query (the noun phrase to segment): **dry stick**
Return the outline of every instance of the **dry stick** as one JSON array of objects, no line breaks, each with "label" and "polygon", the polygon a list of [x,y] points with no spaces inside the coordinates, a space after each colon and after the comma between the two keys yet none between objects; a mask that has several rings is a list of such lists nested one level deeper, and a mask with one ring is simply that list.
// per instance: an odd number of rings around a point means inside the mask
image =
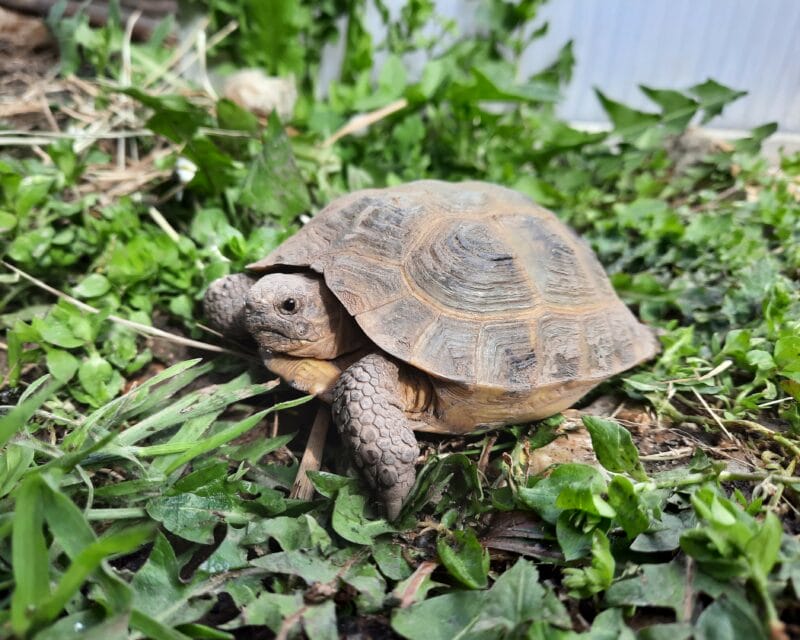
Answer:
[{"label": "dry stick", "polygon": [[487,438],[482,449],[477,466],[480,474],[485,475],[486,468],[487,468],[491,451],[498,437],[498,434],[490,434]]},{"label": "dry stick", "polygon": [[725,435],[729,440],[734,440],[730,433],[726,428],[724,424],[714,411],[712,409],[703,397],[697,390],[696,388],[692,387],[692,391],[697,398]]},{"label": "dry stick", "polygon": [[193,47],[196,34],[198,31],[203,30],[208,26],[209,20],[207,17],[201,19],[196,23],[187,37],[179,43],[165,63],[154,70],[145,80],[143,84],[143,88],[147,88],[154,82],[170,71]]},{"label": "dry stick", "polygon": [[[737,428],[763,436],[773,441],[782,446],[789,451],[795,456],[800,457],[800,445],[779,433],[751,420],[739,419],[723,419],[722,422],[727,427]],[[684,415],[677,411],[673,414],[668,414],[670,418],[678,421],[701,425],[702,426],[718,426],[716,422],[710,418],[703,416]]]},{"label": "dry stick", "polygon": [[400,599],[399,608],[403,609],[413,604],[418,590],[420,586],[429,575],[438,567],[438,563],[433,561],[424,561],[417,567],[412,575],[408,578],[406,589],[400,595]]},{"label": "dry stick", "polygon": [[403,98],[389,104],[379,109],[362,114],[357,115],[352,118],[342,127],[322,143],[323,148],[329,147],[340,139],[357,131],[364,129],[398,111],[403,109],[408,105],[408,101]]},{"label": "dry stick", "polygon": [[321,468],[322,453],[330,422],[330,409],[324,405],[319,408],[312,427],[303,456],[298,469],[296,478],[289,497],[301,500],[309,500],[313,496],[314,488],[307,476],[307,471],[317,471]]},{"label": "dry stick", "polygon": [[[121,81],[124,86],[130,86],[132,77],[131,42],[134,27],[142,14],[140,10],[135,10],[127,19],[125,32],[122,45],[122,74]],[[126,138],[121,138],[117,140],[117,165],[118,169],[124,169],[126,164]],[[130,99],[126,95],[122,100],[122,108],[124,111],[131,112],[130,105]]]},{"label": "dry stick", "polygon": [[[261,361],[251,355],[211,344],[181,337],[159,329],[110,314],[107,319],[138,332],[186,346],[212,352],[229,354],[255,361]],[[29,282],[59,298],[67,301],[85,311],[94,314],[100,314],[99,310],[75,298],[52,287],[12,265],[0,259],[0,261],[4,266]]]}]

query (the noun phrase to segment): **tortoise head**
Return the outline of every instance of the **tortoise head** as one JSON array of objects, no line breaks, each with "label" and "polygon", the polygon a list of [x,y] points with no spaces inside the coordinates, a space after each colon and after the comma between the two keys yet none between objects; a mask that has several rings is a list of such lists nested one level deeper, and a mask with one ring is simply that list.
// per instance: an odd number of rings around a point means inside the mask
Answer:
[{"label": "tortoise head", "polygon": [[248,331],[263,350],[297,357],[332,359],[361,346],[365,340],[353,319],[326,286],[321,276],[307,273],[269,273],[256,282],[247,292],[245,300],[244,321]]}]

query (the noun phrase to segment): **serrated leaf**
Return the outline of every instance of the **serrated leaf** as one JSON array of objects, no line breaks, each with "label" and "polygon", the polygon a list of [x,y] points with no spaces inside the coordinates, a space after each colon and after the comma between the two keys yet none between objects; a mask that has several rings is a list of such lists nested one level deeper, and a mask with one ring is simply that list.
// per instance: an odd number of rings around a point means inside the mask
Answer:
[{"label": "serrated leaf", "polygon": [[609,98],[599,89],[595,88],[595,92],[604,110],[613,124],[615,132],[628,141],[637,138],[660,121],[660,115],[639,111],[626,106]]},{"label": "serrated leaf", "polygon": [[696,85],[687,90],[693,95],[697,97],[704,112],[701,124],[704,124],[723,112],[724,107],[748,93],[745,91],[738,91],[725,86],[711,79],[709,79],[705,82]]},{"label": "serrated leaf", "polygon": [[699,108],[699,104],[693,99],[678,91],[665,89],[657,89],[640,84],[640,89],[653,101],[662,108],[661,121],[669,133],[679,133],[685,130],[692,118]]}]

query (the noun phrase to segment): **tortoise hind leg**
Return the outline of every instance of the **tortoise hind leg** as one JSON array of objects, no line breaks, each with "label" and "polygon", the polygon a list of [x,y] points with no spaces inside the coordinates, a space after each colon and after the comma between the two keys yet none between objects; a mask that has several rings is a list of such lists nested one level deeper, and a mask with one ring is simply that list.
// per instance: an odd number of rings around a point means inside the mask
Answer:
[{"label": "tortoise hind leg", "polygon": [[413,485],[415,477],[414,464],[419,451],[413,431],[414,422],[405,413],[399,379],[399,366],[380,354],[371,354],[359,360],[344,371],[334,387],[332,409],[333,419],[357,467],[384,503],[388,518],[393,521],[399,515],[403,502]]}]

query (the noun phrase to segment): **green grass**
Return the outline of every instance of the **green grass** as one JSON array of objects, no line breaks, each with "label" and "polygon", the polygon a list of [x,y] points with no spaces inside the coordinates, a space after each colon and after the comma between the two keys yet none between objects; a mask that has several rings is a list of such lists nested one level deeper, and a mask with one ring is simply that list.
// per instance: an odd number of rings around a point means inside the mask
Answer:
[{"label": "green grass", "polygon": [[[573,67],[569,43],[552,64],[530,78],[519,78],[516,61],[529,42],[539,36],[535,2],[484,1],[486,33],[464,37],[419,0],[388,21],[386,42],[374,42],[362,26],[366,3],[209,2],[210,34],[236,20],[239,28],[208,52],[212,68],[258,65],[275,74],[295,74],[300,96],[291,122],[258,119],[229,101],[187,92],[184,78],[164,72],[170,53],[158,42],[130,45],[117,25],[92,32],[81,18],[61,20],[62,74],[78,71],[99,88],[93,105],[107,130],[124,128],[113,115],[130,110],[137,135],[124,143],[127,168],[137,155],[151,174],[142,184],[97,178],[115,167],[120,142],[58,136],[38,154],[28,145],[5,146],[0,158],[0,254],[12,268],[1,272],[0,321],[6,330],[0,422],[0,636],[25,638],[116,637],[187,638],[306,637],[317,640],[359,631],[376,637],[435,638],[707,637],[780,638],[800,633],[800,562],[797,461],[800,444],[800,156],[785,157],[771,169],[758,149],[775,127],[767,124],[735,144],[681,154],[679,141],[690,121],[707,122],[742,94],[711,80],[683,90],[643,87],[653,111],[637,112],[598,92],[614,130],[587,134],[556,118],[553,109]],[[610,399],[625,410],[615,419],[594,409],[457,440],[425,439],[427,456],[401,523],[382,521],[358,482],[342,474],[336,437],[329,438],[322,471],[309,474],[317,493],[310,502],[289,498],[308,429],[307,399],[281,390],[249,359],[228,354],[199,362],[196,342],[217,343],[202,327],[200,301],[207,283],[265,255],[332,198],[361,187],[390,185],[420,177],[487,180],[516,188],[554,211],[592,244],[624,300],[660,334],[660,357],[600,387],[587,401]],[[570,461],[545,476],[528,473],[537,449],[569,431],[586,428],[601,467]],[[314,79],[326,45],[343,15],[349,16],[342,76],[320,101]],[[327,147],[322,144],[354,115],[405,99],[406,107]],[[78,91],[50,105],[65,131],[73,121],[63,108],[89,99]],[[667,463],[641,454],[636,447],[670,453],[675,441],[694,449]],[[413,51],[426,61],[420,80],[409,77],[400,59]],[[197,166],[193,180],[181,185],[171,172],[180,156]],[[152,325],[196,343],[171,345],[146,334]],[[40,288],[31,277],[93,308],[96,314]],[[268,431],[275,411],[280,411],[280,433]],[[377,53],[383,61],[375,80],[370,73]]]}]

